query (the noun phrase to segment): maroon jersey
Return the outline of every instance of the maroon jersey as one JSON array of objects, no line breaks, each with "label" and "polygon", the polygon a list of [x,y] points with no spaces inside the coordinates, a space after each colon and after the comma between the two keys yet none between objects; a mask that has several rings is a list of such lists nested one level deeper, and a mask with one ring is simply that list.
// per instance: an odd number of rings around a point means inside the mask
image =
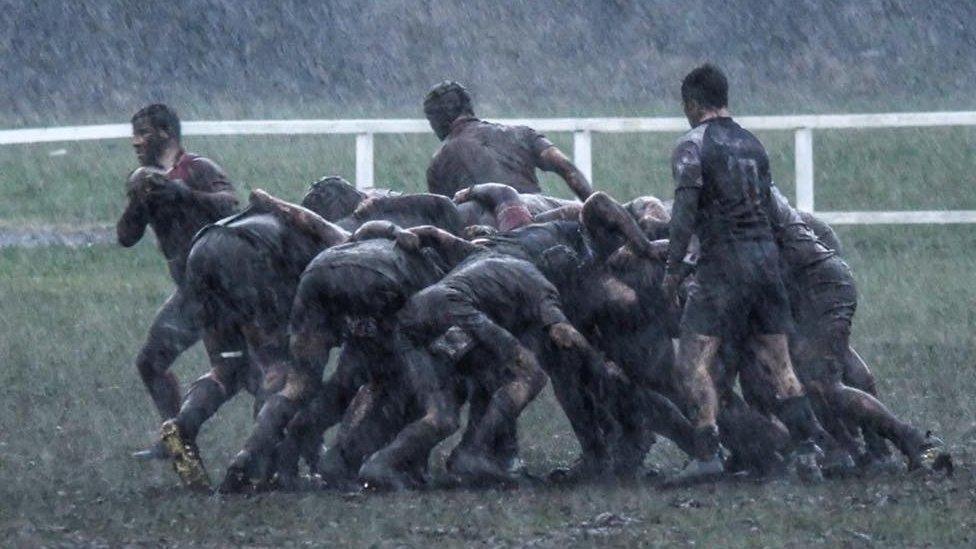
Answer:
[{"label": "maroon jersey", "polygon": [[167,261],[172,278],[178,285],[182,284],[186,257],[195,234],[204,226],[234,213],[237,199],[220,198],[209,196],[218,193],[234,192],[234,186],[219,165],[204,157],[181,151],[174,165],[166,174],[167,179],[182,181],[190,191],[175,200],[146,201],[130,196],[129,203],[118,225],[120,244],[133,245],[140,239],[147,225],[151,226],[157,238],[160,249]]},{"label": "maroon jersey", "polygon": [[510,185],[521,193],[540,193],[541,189],[536,173],[536,167],[543,167],[542,152],[554,145],[545,136],[526,126],[507,126],[488,122],[469,116],[462,116],[452,123],[450,132],[432,159],[427,171],[428,192],[452,197],[457,191],[476,184],[494,182]]}]

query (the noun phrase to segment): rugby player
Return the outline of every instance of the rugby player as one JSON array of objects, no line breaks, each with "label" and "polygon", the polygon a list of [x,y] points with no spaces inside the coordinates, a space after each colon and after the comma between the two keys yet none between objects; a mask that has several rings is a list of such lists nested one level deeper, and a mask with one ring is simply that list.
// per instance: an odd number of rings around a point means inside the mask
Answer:
[{"label": "rugby player", "polygon": [[[181,144],[181,130],[179,116],[169,107],[162,104],[151,104],[138,111],[131,119],[133,133],[132,142],[140,167],[130,174],[127,184],[127,205],[117,224],[117,237],[120,245],[130,247],[139,242],[148,226],[152,227],[176,288],[156,314],[146,339],[136,358],[136,368],[161,418],[165,420],[175,416],[179,410],[181,394],[178,379],[169,369],[179,355],[199,340],[201,335],[194,304],[189,301],[183,287],[186,259],[194,235],[204,226],[233,213],[238,203],[233,185],[221,167],[211,160],[185,151]],[[157,445],[134,455],[141,458],[164,458],[166,453]]]}]

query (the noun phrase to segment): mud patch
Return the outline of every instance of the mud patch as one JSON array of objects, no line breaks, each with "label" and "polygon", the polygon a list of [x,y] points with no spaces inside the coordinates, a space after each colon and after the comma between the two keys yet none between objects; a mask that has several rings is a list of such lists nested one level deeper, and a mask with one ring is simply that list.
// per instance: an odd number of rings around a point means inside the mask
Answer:
[{"label": "mud patch", "polygon": [[115,243],[115,228],[107,226],[79,229],[47,228],[43,227],[35,228],[20,228],[0,227],[0,248],[34,248],[54,246],[62,246],[76,248]]}]

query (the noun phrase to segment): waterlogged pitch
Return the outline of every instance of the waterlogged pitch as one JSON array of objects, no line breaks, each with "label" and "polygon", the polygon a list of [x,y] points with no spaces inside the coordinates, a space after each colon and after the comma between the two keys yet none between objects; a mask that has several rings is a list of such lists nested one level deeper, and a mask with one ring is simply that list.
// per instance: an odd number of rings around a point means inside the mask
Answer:
[{"label": "waterlogged pitch", "polygon": [[[548,547],[600,543],[797,544],[970,545],[976,542],[976,479],[970,465],[976,454],[976,339],[976,274],[976,230],[971,226],[837,228],[862,293],[852,341],[878,375],[883,400],[903,417],[944,437],[958,464],[954,479],[935,480],[905,475],[868,480],[831,481],[816,488],[781,482],[759,485],[730,484],[662,492],[640,485],[477,492],[433,492],[345,497],[330,493],[269,494],[251,498],[210,498],[184,493],[166,464],[135,463],[127,456],[155,436],[155,415],[132,364],[153,313],[171,288],[161,259],[149,240],[130,251],[111,246],[0,251],[0,484],[0,537],[7,545],[161,543],[465,545],[485,541],[490,545],[537,543]],[[965,165],[976,131],[954,129],[827,133],[816,137],[818,205],[825,209],[975,208],[976,200]],[[121,204],[123,178],[133,159],[126,143],[69,144],[65,156],[47,155],[63,145],[1,148],[4,199],[0,214],[7,224],[112,224]],[[298,199],[306,182],[326,173],[351,174],[354,160],[349,138],[192,139],[188,147],[216,157],[245,188],[264,187],[286,198]],[[594,147],[596,183],[622,200],[641,192],[667,193],[667,136],[597,136]],[[520,423],[524,460],[539,473],[572,459],[578,449],[566,423],[549,393],[530,407]],[[377,138],[377,180],[398,188],[418,190],[434,140],[426,136]],[[199,441],[211,471],[219,474],[243,440],[250,422],[251,398],[242,394],[208,423]],[[765,135],[779,182],[792,190],[791,138],[782,133]],[[180,358],[175,370],[186,385],[207,368],[200,346]],[[670,472],[681,465],[679,454],[664,441],[650,453],[649,463]],[[444,458],[443,446],[434,459],[436,471]],[[556,136],[560,145],[571,151],[567,136]]]}]

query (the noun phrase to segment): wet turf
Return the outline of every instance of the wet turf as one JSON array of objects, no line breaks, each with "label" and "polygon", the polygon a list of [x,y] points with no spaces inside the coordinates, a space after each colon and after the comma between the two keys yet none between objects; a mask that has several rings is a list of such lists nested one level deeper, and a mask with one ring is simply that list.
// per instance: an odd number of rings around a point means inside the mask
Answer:
[{"label": "wet turf", "polygon": [[[655,543],[754,545],[809,544],[972,545],[976,539],[976,479],[970,465],[976,455],[976,376],[974,328],[976,230],[971,227],[841,228],[862,296],[853,342],[879,375],[883,396],[893,409],[922,427],[934,429],[948,441],[960,465],[955,480],[935,481],[907,477],[838,481],[815,487],[781,483],[690,488],[660,493],[648,486],[590,487],[494,492],[444,492],[346,497],[334,494],[272,494],[249,498],[214,499],[182,493],[169,466],[134,462],[127,455],[149,440],[157,424],[131,363],[151,316],[168,291],[163,265],[149,241],[130,251],[101,246],[77,249],[0,250],[0,485],[0,538],[11,544],[65,543],[302,544],[464,545],[485,540],[490,545],[537,543],[548,546]],[[529,409],[522,423],[523,456],[533,470],[542,471],[569,460],[576,450],[571,434],[548,393]],[[219,475],[247,431],[250,399],[239,396],[206,427],[199,441],[211,471]],[[206,368],[201,350],[195,347],[176,367],[182,381],[189,382]],[[680,466],[680,457],[664,442],[652,452],[649,462],[669,471]]]},{"label": "wet turf", "polygon": [[[814,132],[818,209],[976,209],[976,196],[964,176],[972,171],[970,152],[976,144],[976,128],[827,130]],[[123,205],[123,181],[135,162],[127,140],[109,141],[6,146],[0,147],[0,191],[5,198],[0,204],[1,225],[101,225],[114,223]],[[323,175],[336,174],[352,179],[355,171],[354,142],[352,136],[247,137],[189,137],[185,145],[191,150],[204,153],[222,164],[244,191],[258,186],[292,200],[300,198],[307,184]],[[663,196],[670,194],[669,153],[676,135],[654,134],[599,134],[594,137],[594,179],[596,186],[624,199],[649,192]],[[432,135],[376,136],[376,185],[417,192],[425,186],[425,167],[438,142]],[[793,137],[791,132],[760,132],[771,156],[773,175],[789,197],[793,191]],[[547,191],[563,196],[570,194],[551,174],[543,179]],[[550,135],[563,150],[572,152],[572,140],[569,134]],[[62,156],[49,154],[64,148]]]}]

